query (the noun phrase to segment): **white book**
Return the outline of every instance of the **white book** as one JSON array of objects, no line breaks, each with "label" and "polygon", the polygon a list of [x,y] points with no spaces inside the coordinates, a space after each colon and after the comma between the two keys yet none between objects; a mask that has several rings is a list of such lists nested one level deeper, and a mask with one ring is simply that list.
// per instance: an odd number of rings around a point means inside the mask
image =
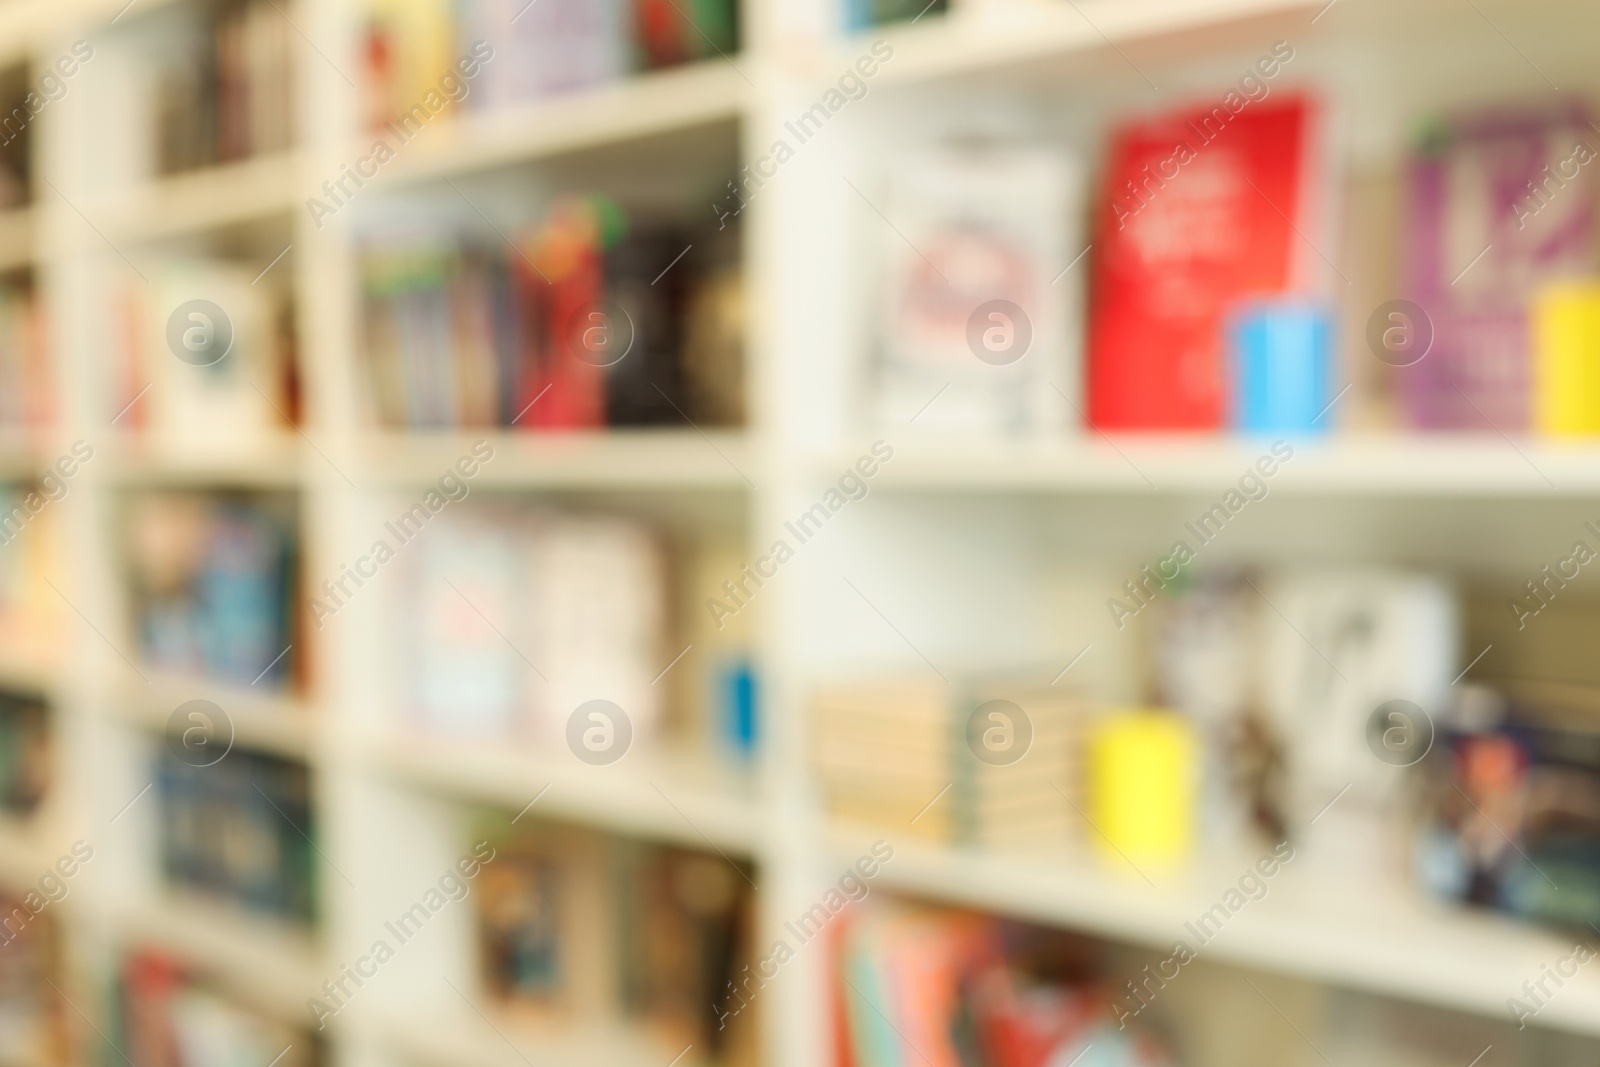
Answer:
[{"label": "white book", "polygon": [[252,274],[240,266],[213,260],[171,260],[149,269],[152,293],[144,308],[142,364],[151,387],[145,401],[151,442],[166,450],[203,449],[214,451],[222,445],[241,451],[260,446],[285,428],[282,391],[283,371],[276,343],[271,292],[251,285]]},{"label": "white book", "polygon": [[1052,284],[1081,248],[1077,219],[1082,183],[1078,167],[1059,152],[1042,146],[928,150],[903,160],[892,174],[885,212],[897,234],[886,230],[887,265],[876,388],[876,418],[884,425],[903,432],[914,417],[916,431],[986,437],[1028,436],[1061,431],[1076,393],[1080,271]]},{"label": "white book", "polygon": [[593,699],[617,703],[630,720],[635,744],[653,735],[662,711],[660,690],[651,684],[671,657],[664,650],[665,568],[660,544],[645,527],[625,519],[579,516],[549,516],[537,522],[529,577],[530,643],[532,660],[546,679],[535,706],[536,734],[552,745],[564,745],[567,720],[578,706]]},{"label": "white book", "polygon": [[513,520],[491,513],[462,512],[442,515],[421,532],[415,543],[400,550],[419,552],[411,579],[414,601],[412,661],[416,712],[424,729],[443,735],[489,741],[503,740],[516,733],[518,714],[527,699],[532,673],[512,644],[518,632],[521,531]]}]

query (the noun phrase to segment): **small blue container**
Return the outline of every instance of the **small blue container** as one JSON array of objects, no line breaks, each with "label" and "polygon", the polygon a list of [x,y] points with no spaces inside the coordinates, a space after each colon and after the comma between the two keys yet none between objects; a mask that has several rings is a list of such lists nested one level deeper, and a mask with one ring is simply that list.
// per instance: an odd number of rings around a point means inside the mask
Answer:
[{"label": "small blue container", "polygon": [[1251,302],[1231,318],[1229,337],[1232,356],[1232,411],[1234,428],[1242,432],[1309,435],[1327,432],[1334,418],[1325,411],[1331,400],[1331,316],[1325,308],[1302,300]]}]

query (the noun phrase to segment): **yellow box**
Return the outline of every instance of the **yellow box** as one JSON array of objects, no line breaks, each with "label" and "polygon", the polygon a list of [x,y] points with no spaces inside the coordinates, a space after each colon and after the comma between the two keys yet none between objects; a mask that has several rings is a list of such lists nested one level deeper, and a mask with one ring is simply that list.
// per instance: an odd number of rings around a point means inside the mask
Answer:
[{"label": "yellow box", "polygon": [[1154,709],[1114,712],[1099,720],[1092,729],[1089,746],[1089,803],[1099,842],[1137,866],[1169,867],[1184,860],[1192,841],[1198,772],[1198,749],[1192,728],[1181,716]]},{"label": "yellow box", "polygon": [[1540,433],[1563,437],[1600,435],[1600,281],[1562,282],[1544,288],[1535,300],[1532,317],[1534,389],[1534,426]]}]

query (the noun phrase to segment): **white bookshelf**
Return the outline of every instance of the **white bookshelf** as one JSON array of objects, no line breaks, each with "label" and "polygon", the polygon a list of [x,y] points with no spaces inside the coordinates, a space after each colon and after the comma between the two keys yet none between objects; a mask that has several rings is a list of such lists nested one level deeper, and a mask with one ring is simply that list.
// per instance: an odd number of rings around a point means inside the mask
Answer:
[{"label": "white bookshelf", "polygon": [[[843,672],[1030,658],[1069,660],[1094,635],[1048,580],[1063,564],[1116,569],[1165,536],[1157,520],[1230,485],[1263,449],[1253,441],[1092,435],[1011,447],[954,445],[862,422],[860,371],[868,346],[874,247],[886,234],[841,178],[871,194],[900,146],[957,126],[998,100],[1093,164],[1110,118],[1214,89],[1280,36],[1300,48],[1294,78],[1328,85],[1356,165],[1392,165],[1404,129],[1374,109],[1390,98],[1407,117],[1442,102],[1547,93],[1543,76],[1594,98],[1593,11],[1570,1],[1389,4],[1368,0],[952,0],[952,14],[853,38],[838,32],[833,5],[745,0],[742,54],[529,106],[432,126],[365,193],[427,196],[530,167],[573,173],[715,171],[725,159],[753,160],[879,35],[896,49],[870,86],[753,200],[744,220],[751,417],[744,431],[685,428],[568,435],[375,432],[364,424],[358,397],[357,290],[348,214],[317,230],[303,204],[358,149],[356,92],[316,52],[297,46],[302,140],[293,151],[89,197],[75,183],[100,164],[84,107],[93,64],[37,120],[35,205],[0,215],[0,271],[32,265],[49,314],[65,419],[50,441],[0,452],[7,476],[33,471],[82,436],[98,451],[61,506],[70,638],[63,662],[26,662],[0,648],[0,678],[53,696],[60,739],[56,794],[29,825],[0,821],[0,882],[17,889],[80,836],[98,847],[61,919],[67,925],[73,1003],[105,1030],[120,949],[159,944],[303,1026],[305,997],[366,948],[380,922],[466,848],[463,812],[482,805],[515,814],[537,796],[538,816],[603,834],[626,834],[753,860],[764,946],[876,836],[897,846],[875,888],[1070,928],[1139,948],[1164,948],[1235,869],[1217,857],[1154,889],[1085,851],[1030,858],[977,853],[826,825],[808,763],[807,698],[816,685]],[[691,531],[741,539],[752,559],[878,436],[896,447],[871,490],[763,590],[754,605],[765,747],[755,768],[731,768],[702,753],[635,754],[612,768],[591,768],[557,753],[443,743],[406,734],[388,688],[383,598],[365,597],[311,639],[310,688],[289,699],[134,673],[107,514],[129,488],[185,485],[292,491],[300,502],[303,577],[330,575],[403,495],[430,482],[481,435],[497,449],[474,489],[552,499],[599,498],[672,514]],[[293,250],[272,269],[292,273],[300,337],[304,431],[243,452],[145,449],[107,422],[99,391],[95,286],[152,247],[222,234]],[[1415,562],[1432,546],[1459,572],[1533,572],[1600,501],[1600,450],[1483,435],[1397,438],[1338,431],[1300,444],[1233,552],[1283,560],[1333,529],[1364,559]],[[324,908],[314,939],[161,890],[153,868],[146,756],[175,705],[201,696],[228,709],[241,747],[304,759],[315,779]],[[1567,947],[1552,931],[1428,903],[1400,886],[1320,881],[1294,872],[1218,939],[1208,958],[1240,969],[1506,1020],[1505,999]],[[495,1014],[475,982],[468,909],[459,907],[328,1027],[330,1064],[371,1067],[561,1061],[663,1067],[677,1051],[611,1017],[533,1028]],[[81,35],[96,41],[175,1],[10,1],[0,5],[0,61],[53,56]],[[768,1067],[830,1064],[825,961],[809,950],[763,992],[761,1046]],[[353,75],[358,3],[282,3],[298,28]],[[1600,973],[1582,972],[1529,1026],[1600,1038]],[[76,1027],[84,1058],[112,1055],[90,1027]],[[840,579],[856,578],[879,616]]]}]

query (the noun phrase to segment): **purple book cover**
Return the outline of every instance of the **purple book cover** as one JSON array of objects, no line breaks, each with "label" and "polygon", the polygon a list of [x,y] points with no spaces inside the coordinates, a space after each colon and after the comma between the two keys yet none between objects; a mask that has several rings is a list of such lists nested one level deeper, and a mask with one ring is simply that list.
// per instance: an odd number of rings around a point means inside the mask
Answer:
[{"label": "purple book cover", "polygon": [[1600,135],[1585,108],[1575,102],[1553,110],[1486,113],[1452,121],[1431,132],[1412,164],[1409,177],[1410,225],[1405,278],[1407,296],[1426,309],[1435,329],[1432,348],[1419,363],[1401,370],[1400,391],[1410,425],[1426,429],[1525,431],[1530,423],[1531,358],[1527,309],[1540,287],[1552,279],[1596,273],[1597,176],[1600,172]]}]

